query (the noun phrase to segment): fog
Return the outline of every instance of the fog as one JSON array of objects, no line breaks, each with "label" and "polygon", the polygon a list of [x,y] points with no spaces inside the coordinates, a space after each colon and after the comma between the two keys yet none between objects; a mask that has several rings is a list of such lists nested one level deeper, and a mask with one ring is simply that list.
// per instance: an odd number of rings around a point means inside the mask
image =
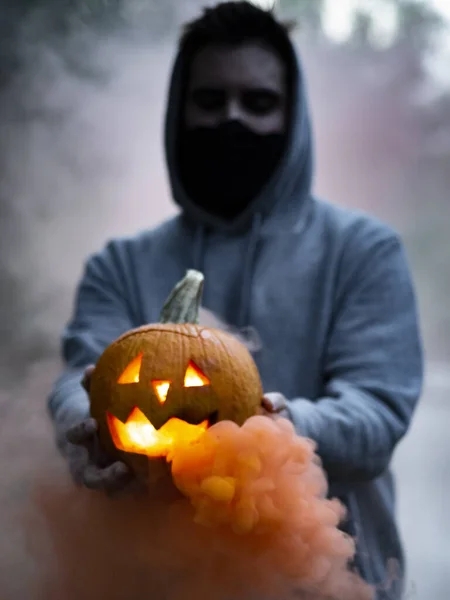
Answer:
[{"label": "fog", "polygon": [[[45,397],[58,368],[59,336],[72,308],[74,289],[88,254],[101,248],[110,237],[132,234],[175,213],[166,178],[162,140],[165,95],[178,24],[197,7],[194,1],[182,10],[174,10],[161,21],[170,32],[161,37],[156,26],[146,35],[140,11],[128,10],[119,28],[97,28],[74,21],[63,37],[46,28],[45,13],[30,13],[14,31],[16,52],[0,76],[0,370],[1,376],[0,421],[0,530],[7,532],[0,542],[0,576],[8,572],[12,600],[22,566],[20,544],[9,544],[15,534],[9,522],[17,500],[25,498],[30,479],[45,461],[57,461],[45,412]],[[444,531],[444,493],[449,493],[449,473],[436,437],[449,414],[446,402],[450,391],[447,367],[450,356],[450,271],[448,267],[450,208],[448,199],[450,144],[450,104],[447,97],[430,93],[434,84],[415,51],[407,42],[385,51],[348,45],[338,46],[304,32],[296,36],[305,63],[316,136],[317,163],[316,192],[331,201],[370,212],[394,225],[405,238],[417,286],[429,366],[426,393],[411,433],[398,453],[400,517],[412,564],[410,581],[414,589],[411,598],[445,600],[450,584],[444,563],[448,563],[450,531]],[[422,505],[434,501],[432,513],[421,529],[415,529]],[[421,540],[429,538],[434,554],[420,548]],[[412,458],[427,477],[410,472]]]},{"label": "fog", "polygon": [[73,286],[89,253],[100,248],[110,236],[131,234],[137,229],[154,224],[174,210],[169,203],[161,151],[162,116],[166,74],[170,63],[170,53],[163,47],[111,38],[96,39],[86,35],[74,41],[74,52],[84,41],[84,60],[94,74],[81,78],[77,71],[67,71],[67,65],[54,48],[38,45],[22,71],[5,92],[1,121],[2,154],[1,158],[3,219],[1,241],[5,277],[11,280],[15,300],[2,288],[2,338],[8,338],[8,349],[22,353],[32,346],[39,355],[41,345],[53,351],[56,338],[70,310]]}]

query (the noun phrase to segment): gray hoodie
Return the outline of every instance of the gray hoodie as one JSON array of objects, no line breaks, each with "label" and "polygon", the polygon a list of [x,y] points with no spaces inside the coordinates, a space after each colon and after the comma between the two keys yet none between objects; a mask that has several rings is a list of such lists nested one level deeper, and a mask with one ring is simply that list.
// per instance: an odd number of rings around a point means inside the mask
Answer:
[{"label": "gray hoodie", "polygon": [[299,434],[314,438],[330,481],[330,495],[339,497],[348,507],[348,518],[342,527],[357,538],[356,566],[367,581],[378,584],[385,582],[389,558],[398,560],[401,574],[394,591],[379,594],[379,598],[399,598],[402,586],[403,556],[394,517],[395,494],[389,466],[396,445],[406,433],[421,392],[423,360],[414,289],[404,249],[398,235],[391,228],[364,214],[349,211],[311,197],[313,155],[309,114],[300,64],[296,60],[294,116],[283,160],[263,191],[233,223],[226,223],[196,207],[186,195],[179,179],[175,161],[175,138],[180,116],[180,82],[187,57],[178,56],[173,70],[166,120],[166,156],[174,199],[182,209],[181,214],[158,227],[129,238],[112,240],[99,252],[88,259],[77,292],[73,314],[63,334],[63,356],[67,367],[55,384],[48,405],[58,431],[88,413],[88,400],[79,383],[84,366],[95,362],[108,344],[128,329],[157,320],[162,304],[175,283],[192,267],[205,273],[204,306],[235,328],[252,327],[259,335],[262,347],[254,355],[266,392],[279,391],[289,400],[289,414]]}]

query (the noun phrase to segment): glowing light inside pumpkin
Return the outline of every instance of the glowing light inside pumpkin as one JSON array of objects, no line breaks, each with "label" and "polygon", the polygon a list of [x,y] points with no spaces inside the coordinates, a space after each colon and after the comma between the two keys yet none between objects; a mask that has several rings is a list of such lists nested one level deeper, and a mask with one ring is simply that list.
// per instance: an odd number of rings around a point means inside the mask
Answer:
[{"label": "glowing light inside pumpkin", "polygon": [[154,380],[152,383],[155,392],[157,396],[160,403],[164,404],[167,398],[168,393],[171,383],[170,381]]},{"label": "glowing light inside pumpkin", "polygon": [[190,361],[185,374],[184,381],[184,387],[201,387],[209,385],[210,381],[194,363]]},{"label": "glowing light inside pumpkin", "polygon": [[140,371],[143,357],[143,353],[141,353],[128,365],[122,374],[119,378],[118,383],[121,384],[126,384],[139,383],[140,377]]},{"label": "glowing light inside pumpkin", "polygon": [[139,408],[135,407],[124,424],[118,418],[107,412],[107,420],[110,433],[116,447],[120,450],[127,452],[145,455],[154,458],[167,456],[176,444],[182,445],[194,443],[199,440],[208,427],[208,420],[204,421],[198,425],[193,425],[176,418],[172,418],[163,425],[160,429],[156,430]]}]

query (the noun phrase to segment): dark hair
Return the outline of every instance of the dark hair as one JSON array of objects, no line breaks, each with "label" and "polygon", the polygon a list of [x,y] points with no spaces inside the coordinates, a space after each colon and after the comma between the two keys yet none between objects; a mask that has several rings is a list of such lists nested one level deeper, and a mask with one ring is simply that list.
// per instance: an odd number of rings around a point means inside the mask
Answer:
[{"label": "dark hair", "polygon": [[222,2],[211,8],[205,8],[201,16],[185,25],[179,44],[179,50],[191,57],[206,46],[214,44],[235,45],[253,41],[263,41],[274,50],[289,68],[292,64],[292,49],[289,36],[294,24],[290,23],[282,23],[275,18],[273,9],[265,10],[247,1],[228,1]]}]

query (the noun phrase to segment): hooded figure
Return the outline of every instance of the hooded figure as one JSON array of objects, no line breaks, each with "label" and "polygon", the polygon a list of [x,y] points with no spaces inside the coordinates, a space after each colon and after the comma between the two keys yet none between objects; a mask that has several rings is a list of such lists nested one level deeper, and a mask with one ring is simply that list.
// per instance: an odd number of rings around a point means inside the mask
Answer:
[{"label": "hooded figure", "polygon": [[[75,448],[65,437],[67,430],[88,416],[88,399],[79,382],[87,365],[95,363],[108,344],[129,329],[157,320],[162,304],[175,283],[192,267],[205,273],[204,306],[233,328],[256,331],[261,344],[254,356],[266,392],[278,392],[269,398],[285,399],[284,410],[300,434],[314,439],[330,482],[330,495],[339,497],[349,510],[345,529],[357,539],[356,567],[367,581],[380,586],[387,578],[390,558],[401,566],[395,587],[385,598],[400,598],[402,586],[403,557],[394,517],[394,490],[390,464],[395,447],[407,431],[422,388],[422,353],[414,290],[403,246],[396,232],[371,217],[334,206],[312,196],[313,150],[309,113],[302,70],[286,29],[269,13],[244,2],[230,2],[210,9],[185,31],[173,69],[166,118],[166,160],[174,199],[181,209],[179,215],[154,229],[126,239],[115,239],[88,260],[78,288],[74,312],[62,339],[66,368],[52,390],[49,405],[59,441],[75,477],[91,487],[105,487],[108,477],[126,475],[117,464],[96,473],[77,461]],[[72,443],[89,434],[86,426],[70,437]],[[224,63],[238,65],[239,75],[231,68],[220,74]],[[264,85],[257,78],[265,68]]]}]

